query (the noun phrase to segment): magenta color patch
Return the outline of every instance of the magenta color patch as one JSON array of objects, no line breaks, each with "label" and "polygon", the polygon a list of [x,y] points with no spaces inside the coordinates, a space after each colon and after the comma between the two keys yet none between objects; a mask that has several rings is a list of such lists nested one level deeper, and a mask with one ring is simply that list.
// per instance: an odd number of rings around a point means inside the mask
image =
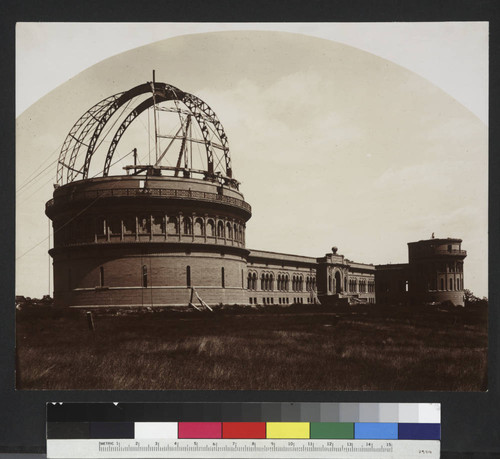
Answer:
[{"label": "magenta color patch", "polygon": [[219,439],[222,438],[222,422],[178,422],[178,439],[204,439],[215,438]]}]

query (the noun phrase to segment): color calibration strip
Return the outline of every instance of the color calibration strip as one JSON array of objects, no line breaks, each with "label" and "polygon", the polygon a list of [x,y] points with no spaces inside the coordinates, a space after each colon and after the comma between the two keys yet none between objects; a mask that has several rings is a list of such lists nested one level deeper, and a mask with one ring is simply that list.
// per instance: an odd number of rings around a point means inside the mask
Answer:
[{"label": "color calibration strip", "polygon": [[213,458],[222,457],[247,458],[261,457],[292,458],[333,458],[342,457],[365,458],[430,457],[439,457],[441,426],[440,404],[282,403],[242,404],[238,403],[134,404],[58,404],[47,405],[47,458],[102,458],[113,457],[126,458],[145,457]]},{"label": "color calibration strip", "polygon": [[290,422],[171,422],[164,423],[158,422],[91,422],[89,423],[49,423],[47,429],[47,439],[54,439],[234,439],[339,439],[440,440],[440,423],[378,423]]}]

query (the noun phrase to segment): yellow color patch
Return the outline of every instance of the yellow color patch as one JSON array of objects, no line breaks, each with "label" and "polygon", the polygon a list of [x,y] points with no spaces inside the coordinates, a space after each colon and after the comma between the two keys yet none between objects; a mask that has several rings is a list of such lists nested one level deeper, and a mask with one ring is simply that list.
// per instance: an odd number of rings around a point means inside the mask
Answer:
[{"label": "yellow color patch", "polygon": [[266,438],[283,439],[310,439],[310,423],[304,422],[266,422]]}]

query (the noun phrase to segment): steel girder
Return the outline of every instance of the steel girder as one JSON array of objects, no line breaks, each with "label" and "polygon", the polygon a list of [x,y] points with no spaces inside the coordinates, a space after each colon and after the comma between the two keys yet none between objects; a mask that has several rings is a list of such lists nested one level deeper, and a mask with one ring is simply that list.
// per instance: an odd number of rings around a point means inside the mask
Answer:
[{"label": "steel girder", "polygon": [[[147,99],[132,110],[116,131],[107,153],[102,176],[107,176],[112,163],[112,159],[118,144],[125,131],[130,125],[142,112],[156,103],[171,100],[183,102],[197,122],[203,135],[207,156],[207,169],[208,176],[214,176],[214,154],[208,122],[214,127],[220,140],[224,154],[227,177],[232,178],[231,163],[227,138],[222,126],[215,113],[206,103],[194,95],[186,93],[171,85],[158,83],[144,83],[125,92],[119,93],[102,100],[86,112],[75,124],[67,136],[60,153],[57,171],[57,183],[62,185],[64,180],[64,168],[67,168],[67,183],[71,182],[77,174],[81,174],[83,179],[87,179],[92,158],[98,145],[99,138],[108,122],[118,110],[135,97],[153,91],[153,97]],[[75,170],[75,164],[81,145],[87,146],[84,163],[80,170]],[[92,135],[88,144],[84,143],[91,131]],[[71,151],[68,165],[65,161],[69,151]]]},{"label": "steel girder", "polygon": [[[67,168],[67,183],[73,181],[74,175],[74,167],[81,145],[85,145],[85,138],[89,132],[99,120],[101,113],[123,93],[119,93],[102,100],[96,104],[81,116],[73,126],[67,136],[62,146],[58,161],[56,179],[57,184],[62,185],[64,180],[64,168]],[[66,164],[66,156],[71,149],[69,164]]]},{"label": "steel girder", "polygon": [[169,100],[168,97],[166,98],[160,95],[156,95],[155,97],[148,98],[132,110],[132,111],[125,119],[121,124],[117,130],[112,140],[106,156],[105,163],[103,171],[103,176],[108,176],[111,163],[114,153],[119,142],[122,136],[130,124],[143,112],[147,109],[155,104],[155,102]]}]

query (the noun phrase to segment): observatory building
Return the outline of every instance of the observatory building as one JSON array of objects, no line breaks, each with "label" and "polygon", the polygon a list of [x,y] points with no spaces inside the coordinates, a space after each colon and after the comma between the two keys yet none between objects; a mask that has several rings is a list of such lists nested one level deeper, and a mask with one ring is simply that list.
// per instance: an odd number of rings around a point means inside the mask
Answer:
[{"label": "observatory building", "polygon": [[252,213],[233,174],[227,136],[214,111],[202,100],[171,85],[152,81],[103,99],[82,115],[67,135],[58,160],[57,177],[53,198],[46,205],[46,214],[52,221],[54,240],[52,249],[55,305],[71,307],[132,307],[179,306],[210,307],[218,304],[375,303],[376,295],[385,301],[410,302],[449,299],[456,304],[463,304],[463,260],[466,254],[461,248],[459,239],[410,242],[410,264],[377,266],[350,261],[333,249],[323,257],[317,258],[246,249],[245,230]]},{"label": "observatory building", "polygon": [[464,276],[463,272],[464,260],[467,254],[461,247],[462,240],[454,238],[439,239],[431,238],[432,239],[408,243],[409,255],[409,264],[376,265],[376,294],[378,303],[399,304],[440,303],[449,301],[456,305],[464,306]]}]

